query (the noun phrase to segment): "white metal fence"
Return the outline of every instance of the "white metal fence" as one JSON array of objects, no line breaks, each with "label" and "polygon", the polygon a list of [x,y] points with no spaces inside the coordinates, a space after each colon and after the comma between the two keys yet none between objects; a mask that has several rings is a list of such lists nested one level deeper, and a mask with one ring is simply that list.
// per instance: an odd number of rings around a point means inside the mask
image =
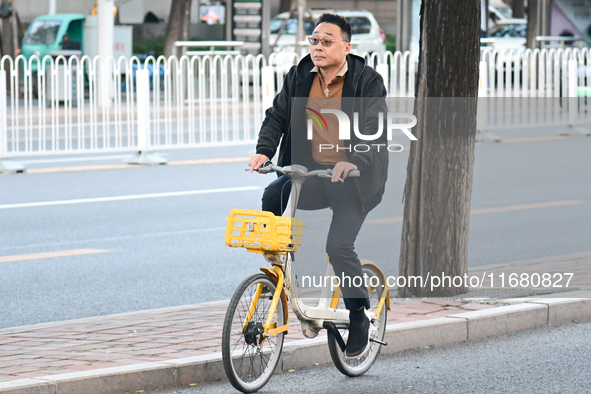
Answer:
[{"label": "white metal fence", "polygon": [[[21,55],[15,59],[5,57],[0,60],[0,158],[77,153],[130,152],[141,150],[169,149],[254,142],[263,117],[291,64],[297,63],[299,57],[294,54],[274,54],[268,59],[262,56],[210,56],[115,59],[48,57],[42,60],[34,57],[27,61]],[[591,53],[586,49],[515,50],[502,52],[483,48],[481,55],[481,81],[479,96],[491,98],[574,98],[591,91]],[[365,54],[368,64],[382,74],[390,97],[414,97],[418,57],[416,53],[388,52],[383,56]],[[508,101],[490,99],[480,113],[479,129],[486,130],[500,127],[533,125],[515,105],[508,105]],[[586,105],[586,97],[579,97],[566,113],[561,100],[549,102],[552,108],[530,108],[526,110],[549,116],[539,118],[539,122],[547,122],[551,114],[553,124],[570,124],[587,120],[587,112],[580,109]],[[498,115],[500,105],[508,106],[502,116]],[[137,86],[142,80],[146,86]]]},{"label": "white metal fence", "polygon": [[591,91],[591,54],[587,48],[560,48],[558,49],[528,49],[499,51],[486,49],[481,52],[481,67],[480,71],[481,81],[479,97],[487,97],[479,102],[479,131],[488,131],[511,128],[555,127],[560,134],[591,134],[591,129],[582,131],[576,127],[581,124],[591,123],[590,103],[587,97]]}]

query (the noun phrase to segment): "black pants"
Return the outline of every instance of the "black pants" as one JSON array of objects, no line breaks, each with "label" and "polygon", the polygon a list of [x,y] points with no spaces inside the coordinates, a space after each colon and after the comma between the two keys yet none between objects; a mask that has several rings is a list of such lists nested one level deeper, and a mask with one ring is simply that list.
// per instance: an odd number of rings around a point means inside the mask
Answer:
[{"label": "black pants", "polygon": [[[350,278],[351,284],[344,280],[341,286],[346,308],[350,310],[357,310],[363,307],[369,310],[369,302],[367,289],[364,285],[358,286],[359,282],[352,282],[355,277],[363,278],[361,264],[357,255],[354,250],[354,243],[364,219],[357,189],[354,179],[346,179],[344,183],[338,182],[334,183],[325,178],[312,177],[307,179],[302,188],[300,197],[298,201],[298,209],[313,210],[332,207],[333,214],[326,245],[326,250],[337,277],[341,278]],[[291,183],[288,177],[282,175],[265,189],[262,199],[262,209],[281,216],[286,207],[291,189]]]}]

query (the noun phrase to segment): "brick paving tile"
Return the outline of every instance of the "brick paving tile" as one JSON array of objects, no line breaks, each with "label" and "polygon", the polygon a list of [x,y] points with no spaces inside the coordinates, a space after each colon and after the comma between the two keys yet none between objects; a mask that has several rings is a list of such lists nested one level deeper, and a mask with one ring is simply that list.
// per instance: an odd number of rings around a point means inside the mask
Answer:
[{"label": "brick paving tile", "polygon": [[481,304],[472,303],[469,303],[459,306],[463,309],[468,311],[473,310],[477,310],[493,308],[495,307],[495,305]]},{"label": "brick paving tile", "polygon": [[0,346],[2,346],[10,344],[15,344],[13,343],[22,341],[22,339],[20,338],[18,338],[7,336],[7,334],[3,334],[1,330],[0,331]]},{"label": "brick paving tile", "polygon": [[115,353],[111,353],[107,354],[103,353],[92,353],[91,357],[95,360],[112,361],[116,361],[120,359],[124,359],[128,357],[127,356],[123,354]]},{"label": "brick paving tile", "polygon": [[35,332],[28,331],[20,333],[11,335],[13,336],[23,338],[23,337],[30,338],[44,339],[47,335],[46,332]]},{"label": "brick paving tile", "polygon": [[8,367],[0,369],[0,374],[14,374],[37,371],[43,367],[36,365],[22,365],[20,366]]},{"label": "brick paving tile", "polygon": [[134,344],[144,342],[143,338],[139,337],[133,337],[131,338],[118,338],[111,341],[105,342],[106,345],[111,346],[130,346]]},{"label": "brick paving tile", "polygon": [[217,340],[212,340],[204,341],[198,344],[194,345],[193,349],[194,348],[197,349],[201,349],[207,347],[221,345],[221,338]]},{"label": "brick paving tile", "polygon": [[25,356],[30,356],[41,355],[57,351],[62,352],[63,352],[65,348],[57,346],[52,346],[50,347],[25,347],[24,346],[22,355]]},{"label": "brick paving tile", "polygon": [[137,364],[142,362],[144,361],[141,361],[136,358],[133,358],[129,357],[131,358],[119,359],[115,362],[120,365],[130,365]]},{"label": "brick paving tile", "polygon": [[178,351],[174,352],[158,354],[157,357],[162,360],[169,360],[182,358],[195,356],[199,355],[196,351],[188,352],[183,352]]},{"label": "brick paving tile", "polygon": [[435,305],[431,308],[417,307],[412,308],[410,307],[396,308],[396,312],[400,313],[415,314],[423,315],[426,314],[443,310],[443,308]]},{"label": "brick paving tile", "polygon": [[145,349],[152,349],[163,348],[167,346],[167,345],[163,343],[149,342],[139,342],[141,343],[137,343],[132,346],[133,348],[138,350]]},{"label": "brick paving tile", "polygon": [[454,311],[448,310],[445,310],[441,311],[430,313],[426,315],[424,315],[428,318],[433,318],[446,317],[448,316],[457,314],[463,312],[461,311]]},{"label": "brick paving tile", "polygon": [[183,331],[175,332],[174,335],[176,336],[185,337],[190,336],[194,336],[196,335],[195,331],[198,331],[196,330],[194,331]]},{"label": "brick paving tile", "polygon": [[196,343],[192,342],[188,343],[182,343],[171,345],[166,346],[164,349],[167,349],[171,351],[183,350],[195,346]]},{"label": "brick paving tile", "polygon": [[21,354],[17,356],[22,359],[37,359],[41,357],[43,357],[42,356],[35,354]]},{"label": "brick paving tile", "polygon": [[84,362],[89,362],[96,361],[94,356],[91,354],[82,354],[78,355],[73,355],[68,358],[68,360],[73,361],[77,362],[75,363]]},{"label": "brick paving tile", "polygon": [[406,316],[408,317],[397,318],[393,323],[411,322],[413,322],[419,320],[426,320],[424,319],[417,319],[416,317],[410,316]]},{"label": "brick paving tile", "polygon": [[16,361],[24,361],[28,362],[30,361],[34,362],[35,360],[32,358],[24,358],[20,357],[23,355],[19,354],[17,355],[7,356],[0,358],[0,365],[3,365],[3,363],[10,363]]},{"label": "brick paving tile", "polygon": [[120,353],[130,352],[134,348],[131,346],[113,346],[113,347],[98,349],[97,347],[97,350],[104,351],[111,353],[122,354]]},{"label": "brick paving tile", "polygon": [[157,338],[152,340],[152,342],[157,343],[161,343],[166,344],[167,347],[181,343],[185,342],[188,340],[186,338],[176,337],[160,337],[162,338]]},{"label": "brick paving tile", "polygon": [[[206,334],[197,333],[193,333],[193,336],[189,338],[185,336],[183,342],[188,342],[201,341],[208,340],[217,339],[221,337],[221,333],[222,331],[220,330],[218,335]],[[290,327],[291,329],[291,324]]]},{"label": "brick paving tile", "polygon": [[388,316],[387,314],[388,320],[388,321],[392,319],[403,318],[409,316],[409,314],[407,313],[402,313],[398,312],[388,311]]},{"label": "brick paving tile", "polygon": [[[46,342],[39,341],[26,339],[27,338],[20,338],[20,340],[24,342],[22,345],[26,345],[27,347],[36,346],[40,346],[45,344]],[[13,343],[13,346],[17,346],[19,345],[14,345]]]},{"label": "brick paving tile", "polygon": [[21,348],[20,350],[18,349],[8,351],[0,351],[0,360],[3,358],[7,357],[11,357],[16,356],[23,354],[23,349]]},{"label": "brick paving tile", "polygon": [[19,376],[15,375],[8,375],[0,374],[0,383],[12,380],[16,380],[21,379]]},{"label": "brick paving tile", "polygon": [[423,300],[424,303],[434,304],[439,305],[444,307],[447,306],[453,306],[457,307],[463,304],[460,302],[453,301],[449,300],[437,299],[430,299],[428,300]]},{"label": "brick paving tile", "polygon": [[[50,374],[44,371],[38,371],[34,372],[28,372],[20,373],[17,375],[13,375],[17,379],[13,379],[15,380],[29,378],[37,378],[42,376],[46,376]],[[64,371],[55,371],[55,373],[61,373]]]},{"label": "brick paving tile", "polygon": [[36,365],[44,365],[50,363],[62,361],[58,359],[41,357],[36,359],[17,359],[9,361],[6,363],[0,364],[0,368],[15,366]]},{"label": "brick paving tile", "polygon": [[168,353],[168,350],[164,349],[146,349],[144,350],[138,351],[138,354],[141,355],[145,356],[146,355],[156,355],[166,353]]},{"label": "brick paving tile", "polygon": [[[91,363],[87,363],[83,364],[79,364],[67,366],[64,367],[64,373],[68,373],[86,371],[97,369],[97,367]],[[91,365],[86,365],[89,364]]]},{"label": "brick paving tile", "polygon": [[100,335],[119,336],[138,334],[137,332],[134,332],[133,328],[130,329],[127,328],[123,329],[107,329],[103,330],[101,329],[97,330],[93,330],[92,336],[96,335],[96,334]]},{"label": "brick paving tile", "polygon": [[57,360],[55,361],[51,361],[51,365],[55,367],[62,367],[70,365],[74,365],[76,362],[72,360]]}]

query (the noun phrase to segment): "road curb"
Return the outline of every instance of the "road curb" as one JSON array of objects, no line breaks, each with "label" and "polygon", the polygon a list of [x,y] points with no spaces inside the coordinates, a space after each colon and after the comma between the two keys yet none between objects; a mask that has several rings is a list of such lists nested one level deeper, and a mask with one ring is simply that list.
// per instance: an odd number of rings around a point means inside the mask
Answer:
[{"label": "road curb", "polygon": [[[451,315],[447,317],[388,325],[386,329],[386,340],[390,345],[381,349],[385,354],[434,345],[442,345],[500,335],[516,331],[569,322],[591,320],[591,299],[583,298],[530,298],[528,299],[510,299],[501,301],[512,305]],[[112,394],[184,386],[194,383],[203,383],[225,379],[221,353],[158,362],[138,364],[120,367],[108,368],[5,382],[0,383],[0,394],[77,394],[88,391],[90,386],[94,394]],[[286,343],[278,367],[278,371],[286,371],[316,364],[329,362],[330,358],[325,335],[312,339],[304,339]]]}]

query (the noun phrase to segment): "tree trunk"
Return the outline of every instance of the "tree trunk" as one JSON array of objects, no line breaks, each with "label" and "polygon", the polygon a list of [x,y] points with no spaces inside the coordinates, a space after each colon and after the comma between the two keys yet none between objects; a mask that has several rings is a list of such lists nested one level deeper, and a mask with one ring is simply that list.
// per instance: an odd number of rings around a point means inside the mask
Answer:
[{"label": "tree trunk", "polygon": [[[441,278],[442,274],[448,277],[463,276],[467,271],[467,255],[475,137],[480,47],[480,0],[460,2],[445,0],[423,0],[421,7],[421,26],[418,85],[415,112],[418,122],[413,132],[419,140],[411,143],[404,197],[404,210],[399,275],[407,277],[407,285],[399,289],[399,296],[450,296],[460,294],[467,290],[466,284],[454,285],[447,280],[432,290],[430,286],[434,276]],[[422,276],[424,287],[410,280],[411,276]]]},{"label": "tree trunk", "polygon": [[290,0],[280,0],[279,11],[278,13],[286,12],[290,11],[292,1]]},{"label": "tree trunk", "polygon": [[528,16],[527,25],[527,41],[526,46],[529,48],[535,49],[537,45],[535,41],[535,37],[537,36],[538,26],[538,0],[528,0],[528,8],[527,12]]},{"label": "tree trunk", "polygon": [[172,0],[170,13],[167,26],[164,50],[164,55],[168,57],[173,55],[178,56],[183,52],[174,47],[174,41],[179,41],[188,40],[189,35],[191,0]]},{"label": "tree trunk", "polygon": [[513,0],[512,7],[513,18],[524,18],[525,16],[525,0]]}]

